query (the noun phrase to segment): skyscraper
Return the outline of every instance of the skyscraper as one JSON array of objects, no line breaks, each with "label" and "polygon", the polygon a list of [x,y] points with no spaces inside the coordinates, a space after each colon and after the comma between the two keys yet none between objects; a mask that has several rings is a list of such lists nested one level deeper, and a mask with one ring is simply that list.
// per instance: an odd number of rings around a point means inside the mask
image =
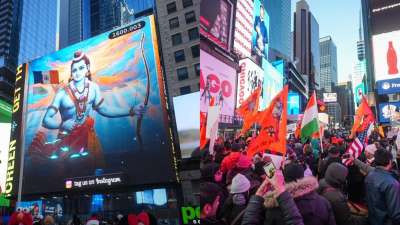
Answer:
[{"label": "skyscraper", "polygon": [[275,52],[276,51],[289,60],[291,56],[291,52],[292,44],[290,35],[291,17],[291,0],[268,0],[264,1],[265,7],[270,19],[270,41],[269,43],[270,53],[268,54],[270,59],[274,60]]},{"label": "skyscraper", "polygon": [[296,11],[294,15],[293,50],[293,59],[296,63],[296,66],[299,72],[304,75],[307,75],[309,79],[309,91],[311,94],[314,90],[318,90],[319,84],[319,26],[316,20],[310,11],[307,2],[304,0],[299,0],[296,5]]},{"label": "skyscraper", "polygon": [[19,35],[20,25],[20,21],[21,1],[17,0],[0,0],[0,98],[10,103],[12,102],[14,90],[15,75],[15,71],[18,61]]},{"label": "skyscraper", "polygon": [[330,36],[325,36],[327,37],[323,37],[319,40],[320,56],[320,88],[322,92],[331,92],[333,91],[332,87],[337,85],[338,80],[337,71],[337,51],[336,46]]},{"label": "skyscraper", "polygon": [[58,48],[58,36],[59,38],[58,30],[59,26],[58,24],[59,0],[43,0],[39,1],[29,0],[24,0],[22,6],[22,16],[19,47],[18,64],[24,63],[57,50]]}]

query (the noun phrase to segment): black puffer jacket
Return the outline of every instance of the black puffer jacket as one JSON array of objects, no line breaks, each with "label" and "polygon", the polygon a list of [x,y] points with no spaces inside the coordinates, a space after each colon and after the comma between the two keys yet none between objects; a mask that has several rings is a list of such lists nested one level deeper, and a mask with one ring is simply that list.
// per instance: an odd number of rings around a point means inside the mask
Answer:
[{"label": "black puffer jacket", "polygon": [[347,204],[347,200],[343,193],[341,192],[340,188],[344,185],[348,172],[346,167],[338,163],[332,163],[328,168],[325,174],[325,178],[319,181],[320,185],[318,191],[320,194],[330,202],[335,216],[336,224],[341,225],[346,225],[350,224],[355,225],[367,224],[367,219],[362,217],[355,216],[350,214],[350,209]]}]

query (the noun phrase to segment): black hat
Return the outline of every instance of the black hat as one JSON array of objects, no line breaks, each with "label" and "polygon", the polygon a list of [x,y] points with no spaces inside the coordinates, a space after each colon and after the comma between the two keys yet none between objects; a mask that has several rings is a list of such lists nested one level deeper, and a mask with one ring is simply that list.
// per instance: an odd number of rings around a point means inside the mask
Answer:
[{"label": "black hat", "polygon": [[304,169],[302,165],[298,163],[294,162],[292,162],[285,166],[283,173],[285,180],[285,182],[290,182],[295,181],[304,177]]}]

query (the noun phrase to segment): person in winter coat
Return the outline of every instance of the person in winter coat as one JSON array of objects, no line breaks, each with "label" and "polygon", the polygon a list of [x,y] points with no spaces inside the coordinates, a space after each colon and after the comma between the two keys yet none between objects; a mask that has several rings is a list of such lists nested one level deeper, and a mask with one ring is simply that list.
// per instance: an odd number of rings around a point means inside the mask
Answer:
[{"label": "person in winter coat", "polygon": [[242,220],[243,215],[249,199],[250,181],[243,175],[239,173],[233,178],[231,187],[230,188],[230,194],[223,207],[222,210],[223,219],[229,224],[234,225],[240,225]]},{"label": "person in winter coat", "polygon": [[331,163],[336,162],[341,163],[340,153],[338,148],[334,146],[333,146],[329,148],[328,153],[328,157],[321,161],[318,169],[319,175],[319,179],[325,178],[324,177],[326,170]]},{"label": "person in winter coat", "polygon": [[264,208],[263,205],[264,200],[263,196],[272,188],[276,191],[277,200],[279,207],[278,209],[281,216],[281,224],[304,225],[301,215],[293,199],[290,194],[286,191],[284,179],[282,172],[283,171],[277,170],[273,178],[272,179],[266,178],[259,188],[254,196],[252,196],[246,209],[242,221],[242,225],[256,225],[265,224],[271,221],[269,217],[263,217]]},{"label": "person in winter coat", "polygon": [[201,209],[200,216],[201,224],[206,224],[206,225],[210,224],[223,225],[227,224],[225,222],[217,218],[217,212],[220,206],[220,202],[222,195],[222,190],[217,184],[209,182],[205,182],[200,184],[200,201]]},{"label": "person in winter coat", "polygon": [[393,156],[390,152],[383,149],[378,149],[374,155],[374,160],[376,167],[374,170],[370,171],[365,179],[365,183],[367,198],[369,218],[370,225],[372,225],[400,224],[400,185],[398,181],[398,177],[391,172]]},{"label": "person in winter coat", "polygon": [[346,178],[348,174],[348,169],[341,164],[337,163],[331,163],[325,173],[325,178],[320,180],[318,190],[319,194],[325,198],[330,202],[333,209],[334,214],[337,225],[349,225],[347,224],[358,225],[367,224],[367,219],[362,217],[351,215],[350,209],[347,204],[347,200],[341,190],[345,184]]}]

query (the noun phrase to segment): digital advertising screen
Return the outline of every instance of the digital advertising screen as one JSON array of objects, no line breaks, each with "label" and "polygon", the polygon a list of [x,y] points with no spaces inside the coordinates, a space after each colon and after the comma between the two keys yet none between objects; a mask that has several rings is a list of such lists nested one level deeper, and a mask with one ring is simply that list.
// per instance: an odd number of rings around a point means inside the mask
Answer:
[{"label": "digital advertising screen", "polygon": [[190,158],[192,153],[196,147],[199,147],[200,143],[200,137],[199,133],[200,127],[200,119],[199,115],[200,109],[200,92],[194,92],[194,93],[178,96],[173,98],[173,102],[176,122],[179,139],[181,154],[182,158]]},{"label": "digital advertising screen", "polygon": [[371,21],[371,34],[377,34],[384,33],[396,30],[400,30],[400,23],[397,22],[400,20],[400,2],[393,0],[369,0],[371,10],[371,14],[368,14]]},{"label": "digital advertising screen", "polygon": [[391,79],[400,78],[399,67],[400,55],[400,31],[394,31],[392,32],[384,33],[377,35],[372,36],[373,48],[373,55],[375,74],[375,81],[387,80]]},{"label": "digital advertising screen", "polygon": [[200,111],[207,113],[211,98],[214,99],[214,105],[221,105],[221,114],[226,115],[233,116],[234,112],[235,102],[235,92],[234,90],[236,86],[236,72],[235,68],[229,66],[203,50],[200,50],[200,62],[201,60],[200,69]]},{"label": "digital advertising screen", "polygon": [[200,4],[200,9],[201,13],[200,18],[200,34],[206,37],[225,50],[230,51],[230,47],[232,30],[233,10],[233,3],[229,0],[202,0]]},{"label": "digital advertising screen", "polygon": [[291,115],[295,115],[300,113],[300,97],[299,93],[293,92],[289,92],[288,95],[288,114]]},{"label": "digital advertising screen", "polygon": [[336,102],[337,102],[337,93],[323,93],[323,100],[325,103]]},{"label": "digital advertising screen", "polygon": [[25,122],[23,149],[24,159],[22,193],[27,194],[56,192],[86,188],[106,189],[118,185],[139,185],[157,183],[168,183],[176,181],[174,162],[175,156],[169,124],[163,77],[161,71],[154,16],[148,16],[126,26],[99,35],[37,59],[26,65],[27,96],[23,118]]},{"label": "digital advertising screen", "polygon": [[237,0],[236,5],[235,23],[234,28],[234,42],[233,49],[234,47],[234,52],[242,58],[251,57],[252,47],[252,37],[253,29],[252,29],[254,22],[254,4],[252,0]]},{"label": "digital advertising screen", "polygon": [[267,60],[263,59],[263,61],[262,66],[264,71],[263,90],[263,95],[262,110],[266,108],[270,103],[275,96],[282,90],[283,86],[283,71],[280,71],[276,68],[269,62]]},{"label": "digital advertising screen", "polygon": [[43,205],[42,201],[38,200],[39,201],[20,201],[16,203],[16,209],[17,211],[28,212],[32,215],[33,218],[37,218],[40,215],[44,216],[43,215]]},{"label": "digital advertising screen", "polygon": [[[246,58],[239,61],[239,67],[240,71],[238,75],[237,95],[237,99],[236,108],[240,107],[243,102],[260,86],[262,90],[262,88],[264,77],[264,72],[262,68],[261,68],[250,59]],[[261,93],[260,102],[263,102],[263,93]],[[261,104],[260,107],[261,110]]]},{"label": "digital advertising screen", "polygon": [[270,30],[269,29],[269,15],[264,7],[264,3],[259,0],[254,0],[254,4],[253,11],[254,19],[252,29],[252,56],[256,56],[258,64],[261,65],[262,61],[261,58],[269,59],[268,58],[269,35]]},{"label": "digital advertising screen", "polygon": [[400,110],[400,102],[392,102],[388,103],[380,103],[379,106],[379,122],[384,123],[388,123],[395,119],[397,117]]},{"label": "digital advertising screen", "polygon": [[6,123],[0,122],[0,184],[1,190],[6,190],[5,184],[6,184],[8,162],[9,152],[9,148],[11,129],[11,124],[10,122]]}]

